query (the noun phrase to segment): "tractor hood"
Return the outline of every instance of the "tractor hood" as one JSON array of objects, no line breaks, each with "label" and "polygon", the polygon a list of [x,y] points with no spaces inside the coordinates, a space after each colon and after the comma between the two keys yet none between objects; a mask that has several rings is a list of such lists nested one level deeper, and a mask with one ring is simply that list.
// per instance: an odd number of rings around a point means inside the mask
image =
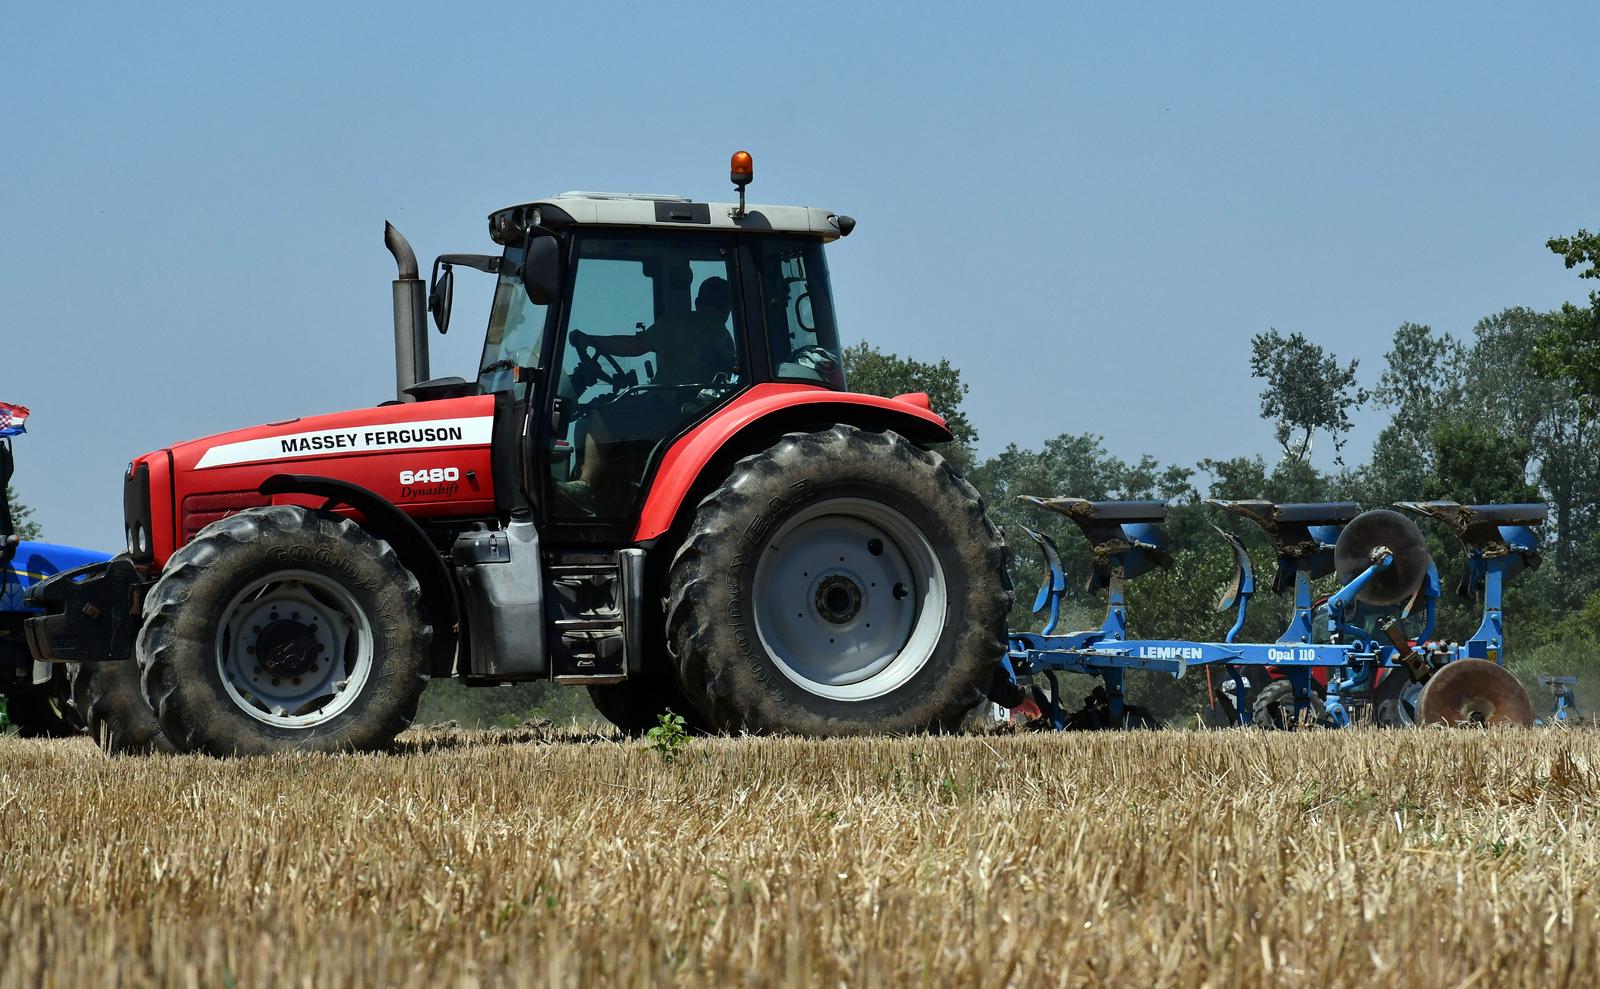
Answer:
[{"label": "tractor hood", "polygon": [[[491,460],[497,401],[493,394],[425,402],[396,404],[268,423],[180,443],[134,460],[125,479],[124,506],[131,552],[160,564],[208,523],[248,508],[274,504],[322,505],[324,498],[291,494],[267,497],[258,492],[267,478],[283,474],[334,479],[370,490],[415,517],[493,514],[496,505]],[[148,534],[139,553],[141,523]]]}]

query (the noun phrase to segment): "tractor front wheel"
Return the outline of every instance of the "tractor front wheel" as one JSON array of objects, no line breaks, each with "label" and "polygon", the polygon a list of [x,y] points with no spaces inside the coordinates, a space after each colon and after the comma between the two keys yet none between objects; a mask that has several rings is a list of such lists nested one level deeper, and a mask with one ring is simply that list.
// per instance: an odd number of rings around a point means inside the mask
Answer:
[{"label": "tractor front wheel", "polygon": [[1005,546],[975,490],[935,455],[897,435],[840,425],[824,431],[788,434],[767,450],[739,461],[722,485],[703,500],[669,573],[668,639],[685,693],[717,730],[825,735],[911,732],[952,728],[980,701],[1007,646],[1005,620],[1011,601]]},{"label": "tractor front wheel", "polygon": [[68,665],[72,704],[87,726],[89,733],[108,756],[173,752],[174,747],[164,734],[154,712],[141,689],[139,666],[132,659],[121,661],[75,664]]},{"label": "tractor front wheel", "polygon": [[305,751],[374,750],[384,748],[412,722],[425,680],[430,629],[423,616],[418,583],[387,544],[348,519],[289,505],[248,510],[211,524],[172,557],[147,600],[138,646],[144,689],[167,734],[179,748],[221,755]]}]

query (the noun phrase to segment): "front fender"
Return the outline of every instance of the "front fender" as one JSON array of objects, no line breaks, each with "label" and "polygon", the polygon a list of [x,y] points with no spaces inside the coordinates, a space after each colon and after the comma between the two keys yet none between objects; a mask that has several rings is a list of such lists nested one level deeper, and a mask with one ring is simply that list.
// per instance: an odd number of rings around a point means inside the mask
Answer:
[{"label": "front fender", "polygon": [[672,527],[689,496],[708,468],[728,459],[729,453],[750,453],[756,442],[769,440],[792,430],[839,424],[894,430],[921,445],[947,442],[954,439],[944,420],[925,405],[925,396],[904,396],[894,399],[835,391],[813,386],[768,383],[755,386],[672,443],[655,472],[634,533],[635,542],[657,538]]}]

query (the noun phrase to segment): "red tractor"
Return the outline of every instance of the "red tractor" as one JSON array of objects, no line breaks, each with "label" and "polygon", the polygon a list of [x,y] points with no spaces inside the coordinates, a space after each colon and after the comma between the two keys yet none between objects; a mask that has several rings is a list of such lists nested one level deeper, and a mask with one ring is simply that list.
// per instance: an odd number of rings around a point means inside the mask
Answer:
[{"label": "red tractor", "polygon": [[[115,752],[167,747],[220,754],[378,749],[410,724],[428,678],[454,676],[477,686],[543,680],[587,686],[600,712],[625,730],[641,730],[670,708],[704,730],[830,734],[916,731],[953,724],[981,699],[1006,648],[1006,548],[976,492],[930,448],[952,437],[923,394],[887,399],[846,392],[824,246],[852,231],[853,219],[816,208],[744,205],[751,159],[741,151],[732,161],[737,205],[668,197],[572,193],[499,210],[488,221],[499,255],[441,255],[426,296],[411,246],[390,226],[385,239],[395,259],[396,400],[365,409],[296,418],[176,444],[134,459],[123,478],[127,552],[39,585],[26,635],[37,659],[75,664],[74,699],[104,747]],[[456,268],[467,267],[498,278],[477,377],[428,379],[426,310],[447,330]]]}]

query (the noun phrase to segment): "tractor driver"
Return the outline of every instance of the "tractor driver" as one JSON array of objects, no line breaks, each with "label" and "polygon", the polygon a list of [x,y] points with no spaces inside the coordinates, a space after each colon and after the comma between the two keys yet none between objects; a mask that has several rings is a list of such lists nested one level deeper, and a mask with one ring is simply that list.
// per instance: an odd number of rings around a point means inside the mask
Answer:
[{"label": "tractor driver", "polygon": [[590,346],[601,352],[621,357],[639,356],[654,351],[659,365],[653,383],[678,385],[683,384],[712,383],[716,377],[736,370],[737,354],[727,324],[732,308],[729,284],[724,278],[713,276],[702,281],[697,292],[694,311],[678,314],[667,314],[637,334],[597,336],[574,329],[569,336],[573,347]]},{"label": "tractor driver", "polygon": [[[651,450],[664,434],[705,406],[709,398],[693,397],[690,389],[669,388],[663,393],[641,392],[625,405],[599,406],[586,417],[580,441],[583,451],[579,478],[555,483],[561,511],[581,516],[621,515],[632,502]],[[636,357],[654,351],[659,365],[652,384],[672,386],[712,386],[718,378],[738,371],[738,353],[727,324],[732,310],[730,285],[723,277],[706,277],[699,286],[693,311],[665,314],[637,334],[597,336],[574,330],[569,333],[569,345],[575,349],[587,346],[620,357]]]}]

